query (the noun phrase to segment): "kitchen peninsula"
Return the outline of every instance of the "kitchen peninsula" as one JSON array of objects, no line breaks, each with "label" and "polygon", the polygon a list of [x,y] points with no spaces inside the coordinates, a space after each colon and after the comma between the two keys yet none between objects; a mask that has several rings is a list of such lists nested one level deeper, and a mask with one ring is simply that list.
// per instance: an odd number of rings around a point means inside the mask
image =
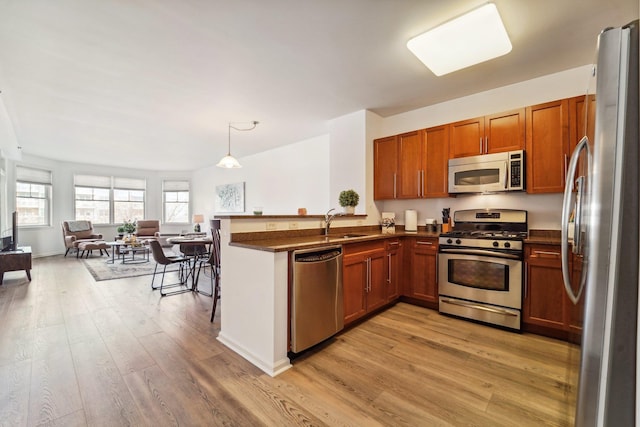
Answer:
[{"label": "kitchen peninsula", "polygon": [[[296,249],[320,247],[330,244],[361,243],[400,236],[404,234],[382,235],[377,226],[357,227],[366,231],[363,236],[345,238],[345,234],[351,232],[365,216],[343,216],[338,219],[343,227],[336,227],[328,238],[323,235],[323,216],[294,217],[280,216],[261,218],[242,216],[219,217],[221,221],[221,255],[222,263],[221,276],[224,301],[221,305],[221,327],[218,339],[227,346],[273,377],[292,367],[287,354],[288,348],[289,311],[288,306],[289,252]],[[297,221],[301,228],[293,232],[236,232],[243,229],[263,229],[272,220]],[[430,233],[435,239],[436,234]]]}]

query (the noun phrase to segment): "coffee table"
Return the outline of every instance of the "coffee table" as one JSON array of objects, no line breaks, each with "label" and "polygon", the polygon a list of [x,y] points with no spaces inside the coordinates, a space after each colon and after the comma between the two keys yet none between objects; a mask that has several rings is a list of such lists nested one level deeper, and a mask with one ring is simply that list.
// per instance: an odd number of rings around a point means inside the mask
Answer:
[{"label": "coffee table", "polygon": [[113,242],[106,242],[108,246],[110,246],[112,250],[112,256],[110,260],[106,260],[108,264],[114,264],[116,260],[116,253],[118,258],[122,264],[130,264],[145,263],[149,262],[149,257],[150,251],[148,245],[133,246],[123,241],[115,241]]}]

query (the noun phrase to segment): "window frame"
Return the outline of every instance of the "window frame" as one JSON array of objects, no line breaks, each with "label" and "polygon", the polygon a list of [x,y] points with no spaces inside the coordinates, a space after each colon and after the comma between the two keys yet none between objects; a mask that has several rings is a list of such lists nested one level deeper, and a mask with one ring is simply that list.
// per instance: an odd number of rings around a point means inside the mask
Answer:
[{"label": "window frame", "polygon": [[[147,193],[146,182],[146,178],[128,178],[116,176],[89,175],[81,174],[76,174],[74,177],[74,218],[78,219],[77,216],[78,202],[83,200],[77,198],[77,188],[84,188],[98,190],[107,190],[108,194],[107,200],[101,200],[91,199],[97,202],[108,202],[108,222],[99,222],[93,219],[90,219],[94,225],[105,225],[103,226],[123,224],[120,222],[116,222],[116,203],[142,203],[142,213],[141,218],[125,218],[122,220],[132,220],[143,219],[146,214]],[[140,191],[142,194],[142,202],[136,201],[128,201],[116,200],[116,191],[120,191],[135,192]]]},{"label": "window frame", "polygon": [[[190,181],[187,179],[167,179],[162,182],[162,224],[186,225],[190,224],[191,212],[191,198]],[[173,205],[186,205],[186,220],[183,222],[178,222],[168,221],[167,215],[168,211],[167,207],[169,203]],[[186,193],[187,197],[187,202],[168,202],[166,197],[169,193],[177,195],[176,199],[179,199],[179,194]]]},{"label": "window frame", "polygon": [[[52,223],[53,203],[53,175],[52,170],[24,165],[16,165],[15,174],[15,209],[18,214],[18,228],[28,228],[51,227]],[[28,200],[40,200],[44,201],[44,214],[41,216],[45,219],[43,223],[34,224],[28,223],[20,213],[20,206],[19,199]],[[31,191],[32,186],[42,186],[44,190],[44,197],[32,197],[33,191]],[[20,196],[18,189],[19,184],[30,186],[29,196]]]}]

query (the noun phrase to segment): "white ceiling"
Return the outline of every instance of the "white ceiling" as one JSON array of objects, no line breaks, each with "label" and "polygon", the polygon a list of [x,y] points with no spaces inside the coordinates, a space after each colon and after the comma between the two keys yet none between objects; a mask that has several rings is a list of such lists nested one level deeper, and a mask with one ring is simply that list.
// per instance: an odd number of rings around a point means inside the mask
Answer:
[{"label": "white ceiling", "polygon": [[407,39],[486,2],[482,0],[9,0],[0,0],[0,112],[3,103],[7,114],[0,114],[0,126],[12,130],[23,153],[76,162],[160,170],[190,170],[215,164],[227,151],[227,122],[261,121],[255,131],[232,133],[232,154],[240,157],[327,133],[328,120],[365,108],[387,116],[593,62],[597,35],[604,27],[623,25],[638,17],[639,0],[495,0],[513,44],[513,50],[506,56],[441,77],[436,77],[405,48]]}]

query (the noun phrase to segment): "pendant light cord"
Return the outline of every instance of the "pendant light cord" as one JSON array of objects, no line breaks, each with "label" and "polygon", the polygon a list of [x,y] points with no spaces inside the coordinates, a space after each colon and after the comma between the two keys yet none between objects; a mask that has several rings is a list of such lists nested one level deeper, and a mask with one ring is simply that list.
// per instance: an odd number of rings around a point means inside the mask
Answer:
[{"label": "pendant light cord", "polygon": [[249,131],[255,129],[258,123],[260,122],[256,121],[251,121],[252,127],[248,128],[240,128],[233,126],[232,122],[228,122],[228,156],[230,156],[230,147],[231,141],[230,143],[231,137],[231,129],[233,129],[239,131]]}]

